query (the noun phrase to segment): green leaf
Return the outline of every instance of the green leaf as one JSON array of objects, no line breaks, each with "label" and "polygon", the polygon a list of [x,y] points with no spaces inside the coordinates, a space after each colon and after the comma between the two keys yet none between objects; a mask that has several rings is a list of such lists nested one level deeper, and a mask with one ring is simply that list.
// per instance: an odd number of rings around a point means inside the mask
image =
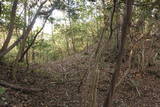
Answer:
[{"label": "green leaf", "polygon": [[5,93],[6,89],[2,87],[0,87],[0,95]]}]

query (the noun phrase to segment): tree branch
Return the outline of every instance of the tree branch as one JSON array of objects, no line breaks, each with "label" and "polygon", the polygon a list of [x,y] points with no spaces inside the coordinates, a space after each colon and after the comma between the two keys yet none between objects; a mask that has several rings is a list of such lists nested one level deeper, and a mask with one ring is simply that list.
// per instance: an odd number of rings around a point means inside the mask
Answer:
[{"label": "tree branch", "polygon": [[43,89],[35,88],[30,88],[22,87],[18,85],[13,84],[0,80],[0,85],[4,87],[14,89],[12,90],[23,91],[21,92],[27,93],[38,92],[43,91]]}]

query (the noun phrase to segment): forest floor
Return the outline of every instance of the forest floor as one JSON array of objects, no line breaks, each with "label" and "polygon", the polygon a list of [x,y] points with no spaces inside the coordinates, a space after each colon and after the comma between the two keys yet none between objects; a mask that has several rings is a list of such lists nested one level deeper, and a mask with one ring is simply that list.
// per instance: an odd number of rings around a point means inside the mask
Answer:
[{"label": "forest floor", "polygon": [[[26,71],[22,68],[19,68],[19,70],[16,74],[16,80],[13,81],[13,77],[9,74],[13,71],[13,67],[3,63],[0,64],[0,79],[7,82],[11,84],[18,85],[22,87],[33,88],[38,88],[43,89],[43,91],[24,93],[25,92],[15,90],[11,88],[5,88],[6,92],[0,95],[0,107],[80,107],[81,95],[82,91],[80,85],[83,77],[89,69],[89,56],[84,54],[78,54],[65,58],[65,59],[53,62],[49,62],[43,65],[35,65],[31,66],[30,70]],[[140,72],[136,69],[131,69],[129,74],[118,88],[113,102],[115,107],[160,107],[160,77],[157,75],[151,75],[155,73],[145,72]],[[113,73],[113,63],[108,63],[101,69],[98,90],[98,107],[102,107],[102,105],[107,93],[107,89],[109,88],[111,77]],[[127,68],[126,64],[123,64],[121,68],[121,76],[125,72]],[[155,67],[149,69],[154,72]]]}]

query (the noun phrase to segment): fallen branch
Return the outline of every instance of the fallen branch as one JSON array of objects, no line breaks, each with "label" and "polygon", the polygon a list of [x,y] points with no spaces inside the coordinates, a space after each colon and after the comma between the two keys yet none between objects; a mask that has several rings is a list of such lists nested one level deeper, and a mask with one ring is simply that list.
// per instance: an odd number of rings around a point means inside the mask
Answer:
[{"label": "fallen branch", "polygon": [[24,93],[28,93],[37,92],[43,91],[43,89],[35,88],[28,88],[17,85],[13,84],[0,80],[0,85],[4,87],[14,89],[12,90],[20,91]]}]

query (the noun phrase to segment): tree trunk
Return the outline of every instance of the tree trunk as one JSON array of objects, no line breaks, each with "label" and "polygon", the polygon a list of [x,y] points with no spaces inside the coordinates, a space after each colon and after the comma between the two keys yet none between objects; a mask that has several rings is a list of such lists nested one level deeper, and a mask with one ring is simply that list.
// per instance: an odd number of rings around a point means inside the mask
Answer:
[{"label": "tree trunk", "polygon": [[76,53],[77,51],[75,44],[75,40],[73,36],[72,38],[71,36],[72,44],[73,53]]},{"label": "tree trunk", "polygon": [[33,39],[33,40],[29,46],[25,49],[26,40],[28,36],[24,39],[23,39],[20,50],[19,51],[19,55],[18,53],[17,60],[18,62],[23,61],[24,57],[24,56],[29,50],[34,43],[38,35],[40,34],[44,27],[50,15],[51,15],[54,8],[52,7],[49,12],[45,19],[43,24],[39,31],[36,33]]},{"label": "tree trunk", "polygon": [[35,63],[35,51],[33,47],[32,50],[31,56],[32,60],[32,63]]},{"label": "tree trunk", "polygon": [[29,34],[32,29],[33,25],[34,25],[37,18],[43,6],[47,1],[48,0],[45,0],[40,6],[37,11],[31,23],[30,22],[30,26],[29,24],[27,28],[23,33],[22,36],[15,41],[12,45],[3,51],[0,52],[0,57],[2,57],[8,53],[9,51],[10,53],[10,49],[11,50],[16,46],[17,46],[19,42],[28,37]]},{"label": "tree trunk", "polygon": [[[18,62],[19,58],[22,53],[24,49],[26,40],[28,38],[24,38],[26,39],[23,39],[20,45],[20,48],[17,55],[15,63],[16,62]],[[24,6],[24,22],[23,33],[26,29],[27,19],[27,1],[25,1]]]},{"label": "tree trunk", "polygon": [[[104,50],[106,46],[107,46],[109,45],[104,45],[106,41],[105,41],[104,37],[106,33],[107,25],[107,23],[104,23],[104,25],[103,29],[99,32],[98,31],[97,35],[100,35],[99,41],[98,43],[94,54],[92,54],[89,62],[93,62],[94,60],[94,67],[91,63],[89,71],[87,72],[89,72],[87,76],[86,81],[84,85],[84,89],[85,88],[82,94],[83,95],[84,95],[81,102],[81,107],[98,107],[97,100],[97,88],[99,79],[99,75],[100,71],[98,68],[100,63],[102,63],[102,55],[104,54],[105,50]],[[111,39],[112,38],[108,39],[107,44],[109,44]],[[105,14],[104,17],[106,17]]]},{"label": "tree trunk", "polygon": [[0,51],[2,52],[6,50],[10,41],[13,34],[14,27],[16,15],[17,3],[18,5],[18,0],[14,0],[11,13],[10,16],[10,21],[9,28],[8,32],[7,37],[3,45],[1,50]]},{"label": "tree trunk", "polygon": [[40,34],[44,27],[46,23],[47,19],[46,19],[44,23],[43,24],[43,25],[40,30],[36,33],[31,43],[32,44],[28,44],[30,45],[24,50],[23,51],[21,54],[21,56],[19,58],[18,62],[22,61],[25,55],[29,50],[35,42],[38,35]]},{"label": "tree trunk", "polygon": [[70,55],[70,51],[69,40],[67,36],[65,35],[66,46],[68,55]]},{"label": "tree trunk", "polygon": [[126,11],[124,16],[123,18],[123,22],[121,32],[121,43],[122,43],[120,47],[117,59],[115,66],[115,71],[112,78],[111,85],[109,92],[106,99],[103,107],[112,107],[112,102],[115,91],[115,87],[118,80],[120,69],[120,68],[122,57],[124,50],[125,41],[126,41],[127,30],[130,30],[128,29],[130,22],[131,24],[131,20],[132,8],[133,0],[126,0],[126,8],[125,12]]}]

